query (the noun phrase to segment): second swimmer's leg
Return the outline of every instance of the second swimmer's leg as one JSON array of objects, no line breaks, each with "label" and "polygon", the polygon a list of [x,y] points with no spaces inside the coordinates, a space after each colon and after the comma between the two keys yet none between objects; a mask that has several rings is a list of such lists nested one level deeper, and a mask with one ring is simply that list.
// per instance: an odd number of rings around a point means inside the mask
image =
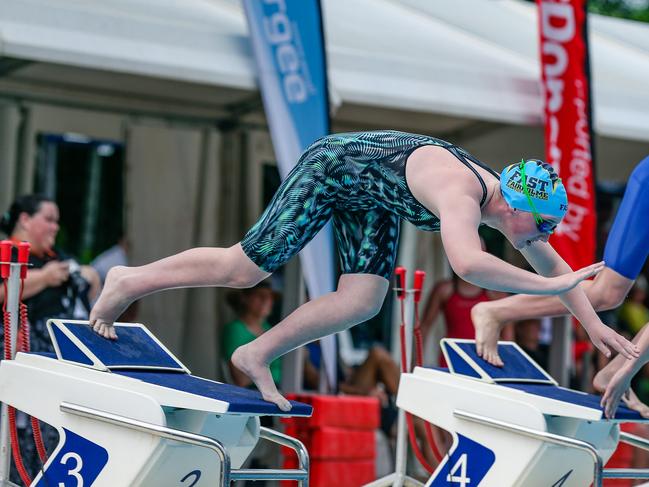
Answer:
[{"label": "second swimmer's leg", "polygon": [[[511,322],[548,316],[560,316],[568,313],[558,296],[545,296],[515,295],[493,301],[477,303],[470,312],[476,332],[476,342],[478,354],[491,364],[498,366],[502,365],[502,361],[498,355],[497,344],[501,329],[507,322]],[[607,267],[591,281],[585,281],[580,284],[594,308],[598,311],[615,308],[626,295],[633,284],[632,280],[623,277],[613,270]]]},{"label": "second swimmer's leg", "polygon": [[290,404],[278,392],[268,369],[268,364],[278,357],[300,346],[328,335],[341,331],[366,320],[377,314],[381,308],[389,286],[388,280],[377,275],[367,274],[343,274],[340,279],[337,290],[302,305],[278,324],[253,341],[237,349],[232,357],[233,364],[249,376],[255,383],[265,399],[276,403],[282,410],[290,410]]}]

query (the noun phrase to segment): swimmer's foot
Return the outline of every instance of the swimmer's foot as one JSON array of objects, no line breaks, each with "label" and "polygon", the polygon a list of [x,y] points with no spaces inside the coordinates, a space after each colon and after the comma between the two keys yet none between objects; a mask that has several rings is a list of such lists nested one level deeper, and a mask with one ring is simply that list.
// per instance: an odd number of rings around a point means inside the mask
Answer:
[{"label": "swimmer's foot", "polygon": [[476,332],[476,347],[478,355],[491,364],[495,366],[502,367],[504,364],[498,353],[498,341],[503,324],[499,323],[490,311],[486,303],[478,303],[471,309],[471,316]]},{"label": "swimmer's foot", "polygon": [[603,393],[614,375],[617,371],[618,367],[613,366],[613,362],[609,362],[606,366],[601,369],[595,376],[593,380],[593,387],[595,391],[599,393]]},{"label": "swimmer's foot", "polygon": [[107,276],[105,284],[99,298],[91,311],[89,320],[93,330],[102,336],[109,339],[117,339],[113,323],[135,298],[129,296],[127,280],[131,272],[131,268],[122,266],[118,266],[111,269]]},{"label": "swimmer's foot", "polygon": [[250,348],[250,344],[246,344],[236,349],[231,358],[233,365],[246,374],[255,384],[262,395],[263,399],[269,402],[276,404],[281,410],[286,412],[291,410],[292,406],[290,402],[279,393],[273,379],[268,365],[259,360],[258,356]]},{"label": "swimmer's foot", "polygon": [[638,412],[644,419],[649,419],[649,406],[643,403],[632,389],[628,389],[627,393],[623,396],[622,401],[628,408]]}]

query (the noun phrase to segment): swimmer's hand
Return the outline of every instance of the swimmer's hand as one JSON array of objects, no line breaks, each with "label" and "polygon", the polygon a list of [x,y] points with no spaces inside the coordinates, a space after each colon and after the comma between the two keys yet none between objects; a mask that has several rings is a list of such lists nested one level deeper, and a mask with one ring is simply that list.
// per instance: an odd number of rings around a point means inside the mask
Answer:
[{"label": "swimmer's hand", "polygon": [[93,319],[91,315],[90,324],[94,332],[107,339],[113,340],[117,340],[117,335],[114,327],[112,323],[109,323],[98,318]]},{"label": "swimmer's hand", "polygon": [[547,278],[548,284],[545,289],[547,294],[562,294],[575,288],[578,284],[584,280],[594,276],[604,269],[605,264],[603,261],[583,268],[576,271],[553,277]]},{"label": "swimmer's hand", "polygon": [[620,335],[601,321],[596,327],[589,327],[583,326],[588,334],[591,341],[607,358],[611,358],[611,349],[619,353],[627,359],[630,360],[636,359],[640,354],[639,350],[636,345]]}]

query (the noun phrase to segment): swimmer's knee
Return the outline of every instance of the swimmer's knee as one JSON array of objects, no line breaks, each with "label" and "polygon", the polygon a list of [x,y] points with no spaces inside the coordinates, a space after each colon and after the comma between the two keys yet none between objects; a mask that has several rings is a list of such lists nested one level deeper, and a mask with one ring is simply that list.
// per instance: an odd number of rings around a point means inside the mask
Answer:
[{"label": "swimmer's knee", "polygon": [[248,288],[253,287],[268,277],[270,273],[263,270],[256,264],[244,253],[240,244],[238,244],[227,249],[228,257],[228,261],[230,268],[228,279],[225,286],[235,288]]},{"label": "swimmer's knee", "polygon": [[368,320],[374,317],[380,313],[383,303],[383,298],[380,299],[368,300],[362,308],[362,312],[363,320],[364,321]]},{"label": "swimmer's knee", "polygon": [[339,291],[348,295],[349,299],[354,302],[354,306],[358,315],[362,321],[368,320],[375,316],[381,311],[389,285],[389,281],[380,276],[369,274],[348,274],[341,277],[341,281],[339,285]]},{"label": "swimmer's knee", "polygon": [[261,274],[260,273],[250,274],[242,273],[238,273],[232,276],[231,280],[228,286],[229,287],[241,289],[251,288],[255,286],[271,275],[260,270]]},{"label": "swimmer's knee", "polygon": [[356,322],[362,322],[371,319],[379,313],[383,305],[385,294],[383,293],[369,292],[342,292],[343,298],[344,299],[352,302],[348,305],[352,311]]}]

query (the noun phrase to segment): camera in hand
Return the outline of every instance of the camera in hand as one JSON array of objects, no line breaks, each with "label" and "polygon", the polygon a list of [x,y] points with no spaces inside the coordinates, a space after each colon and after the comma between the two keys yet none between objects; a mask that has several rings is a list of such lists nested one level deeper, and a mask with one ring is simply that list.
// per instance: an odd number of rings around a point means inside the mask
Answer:
[{"label": "camera in hand", "polygon": [[69,266],[69,274],[68,285],[74,290],[77,295],[81,294],[88,290],[89,284],[84,278],[81,273],[81,267],[79,263],[72,259],[67,261]]}]

